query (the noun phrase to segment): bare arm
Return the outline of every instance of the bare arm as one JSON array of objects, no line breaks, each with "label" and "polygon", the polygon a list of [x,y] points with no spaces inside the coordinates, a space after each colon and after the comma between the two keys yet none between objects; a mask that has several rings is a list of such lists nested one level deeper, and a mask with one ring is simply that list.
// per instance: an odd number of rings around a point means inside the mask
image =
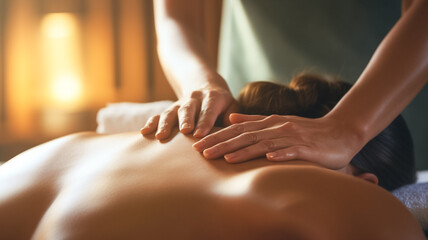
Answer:
[{"label": "bare arm", "polygon": [[179,100],[162,114],[151,118],[142,130],[142,134],[148,134],[157,130],[156,136],[159,140],[169,136],[172,128],[178,124],[182,133],[190,133],[194,131],[196,137],[205,136],[212,128],[216,120],[221,114],[226,112],[236,104],[225,81],[216,71],[213,57],[209,56],[204,36],[204,1],[196,0],[154,0],[156,31],[158,42],[158,51],[162,67]]},{"label": "bare arm", "polygon": [[156,31],[158,42],[158,51],[162,66],[167,76],[168,80],[173,87],[175,92],[179,98],[190,93],[196,89],[207,87],[209,85],[215,85],[219,87],[228,88],[225,82],[216,71],[212,57],[208,54],[204,37],[204,19],[203,15],[204,7],[204,1],[196,0],[154,0]]},{"label": "bare arm", "polygon": [[359,131],[365,142],[366,142],[375,136],[391,122],[404,109],[423,87],[428,80],[428,1],[422,0],[415,0],[402,17],[388,34],[377,49],[368,65],[354,86],[332,111],[328,116],[351,124]]},{"label": "bare arm", "polygon": [[320,119],[309,119],[293,116],[273,116],[269,117],[244,115],[231,115],[231,121],[235,125],[206,137],[194,145],[197,150],[202,152],[206,158],[216,158],[222,156],[229,162],[240,162],[264,155],[270,160],[279,161],[301,159],[318,162],[329,168],[338,169],[348,164],[356,153],[370,140],[386,127],[410,102],[418,93],[428,80],[428,0],[404,0],[403,5],[404,14],[388,34],[377,49],[371,60],[355,85],[344,97],[330,113]]},{"label": "bare arm", "polygon": [[413,4],[414,0],[402,0],[402,4],[401,9],[402,11],[401,12],[403,16],[405,12],[409,9],[412,4]]}]

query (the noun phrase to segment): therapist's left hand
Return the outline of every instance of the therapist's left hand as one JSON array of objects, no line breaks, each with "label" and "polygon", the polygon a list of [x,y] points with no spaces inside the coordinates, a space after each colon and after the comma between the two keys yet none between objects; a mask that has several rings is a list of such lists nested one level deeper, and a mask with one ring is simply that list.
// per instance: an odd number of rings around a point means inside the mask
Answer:
[{"label": "therapist's left hand", "polygon": [[331,169],[339,169],[344,167],[350,162],[352,158],[364,145],[364,143],[355,131],[340,121],[326,117],[315,119],[311,119],[294,116],[283,116],[275,115],[269,116],[233,114],[229,118],[233,125],[205,137],[193,145],[196,150],[203,153],[204,157],[208,159],[215,159],[223,156],[227,162],[233,163],[237,163],[264,156],[269,160],[274,161],[286,161],[300,159],[315,162]]}]

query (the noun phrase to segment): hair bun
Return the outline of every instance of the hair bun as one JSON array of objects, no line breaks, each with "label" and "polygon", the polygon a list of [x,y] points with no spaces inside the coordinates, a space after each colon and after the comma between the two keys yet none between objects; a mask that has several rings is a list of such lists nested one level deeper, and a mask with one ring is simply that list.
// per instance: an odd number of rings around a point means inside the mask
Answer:
[{"label": "hair bun", "polygon": [[311,74],[300,74],[291,80],[289,86],[271,82],[255,82],[248,85],[242,90],[238,100],[240,104],[242,113],[253,114],[270,115],[274,114],[287,115],[296,115],[304,117],[313,118],[321,117],[330,111],[340,99],[350,88],[351,84],[341,81],[330,81],[317,75]]},{"label": "hair bun", "polygon": [[[254,114],[269,115],[273,114],[286,115],[294,115],[311,118],[318,118],[323,116],[330,111],[350,88],[352,85],[346,82],[337,80],[331,81],[325,78],[311,74],[301,74],[292,79],[289,85],[285,85],[269,82],[257,82],[249,84],[242,90],[238,100],[241,107],[241,112],[247,114]],[[358,171],[373,173],[378,177],[380,186],[388,190],[392,190],[401,186],[415,182],[415,170],[412,138],[403,118],[399,116],[385,129],[374,138],[367,143],[351,161],[351,163]]]}]

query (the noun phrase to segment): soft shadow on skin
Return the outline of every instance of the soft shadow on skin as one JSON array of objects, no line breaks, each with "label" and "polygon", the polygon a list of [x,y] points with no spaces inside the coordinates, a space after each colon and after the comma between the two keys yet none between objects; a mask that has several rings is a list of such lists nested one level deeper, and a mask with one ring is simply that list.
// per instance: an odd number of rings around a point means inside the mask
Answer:
[{"label": "soft shadow on skin", "polygon": [[[151,140],[155,140],[161,143],[167,143],[173,139],[179,132],[178,128],[175,128],[171,130],[171,133],[168,138],[161,140],[157,140],[155,137],[156,132],[150,133],[152,134],[143,135],[142,134],[143,138]],[[191,134],[188,135],[191,136]]]},{"label": "soft shadow on skin", "polygon": [[133,145],[128,148],[131,149],[138,149],[144,145],[142,141],[143,141],[146,139],[150,141],[151,142],[155,142],[159,144],[165,144],[169,142],[179,133],[178,128],[175,128],[171,130],[171,133],[169,137],[165,139],[161,140],[157,140],[155,136],[155,132],[150,134],[144,135],[142,135],[138,134],[138,136],[137,140]]},{"label": "soft shadow on skin", "polygon": [[[240,173],[248,171],[255,169],[268,168],[274,166],[299,165],[304,165],[318,167],[316,164],[305,161],[299,160],[290,161],[286,162],[278,162],[268,161],[265,157],[261,157],[247,161],[238,163],[227,163],[223,157],[211,160],[204,158],[202,154],[193,149],[192,144],[201,139],[195,137],[191,134],[184,134],[178,131],[178,127],[172,130],[170,137],[166,139],[160,141],[155,139],[155,134],[144,135],[143,139],[145,138],[152,141],[156,141],[157,144],[164,144],[168,143],[175,138],[179,138],[175,140],[181,140],[190,142],[189,146],[194,154],[189,154],[189,158],[191,158],[197,154],[197,155],[201,157],[196,160],[199,161],[203,161],[207,163],[212,168],[222,173],[227,174],[231,174]],[[215,127],[211,130],[210,134],[222,129],[222,128]]]}]

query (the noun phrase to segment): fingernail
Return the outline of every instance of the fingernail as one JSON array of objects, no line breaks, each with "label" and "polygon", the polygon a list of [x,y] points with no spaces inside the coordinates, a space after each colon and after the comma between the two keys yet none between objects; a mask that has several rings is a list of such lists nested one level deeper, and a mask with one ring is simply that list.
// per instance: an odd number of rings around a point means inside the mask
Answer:
[{"label": "fingernail", "polygon": [[214,154],[214,153],[218,151],[217,150],[214,146],[214,148],[210,148],[203,151],[203,155],[207,157]]},{"label": "fingernail", "polygon": [[205,148],[206,144],[206,141],[205,140],[201,140],[201,141],[195,143],[191,146],[193,147],[199,151],[200,151]]},{"label": "fingernail", "polygon": [[165,131],[167,130],[163,129],[159,131],[155,134],[155,136],[158,140],[159,139],[163,137],[163,135],[167,132]]},{"label": "fingernail", "polygon": [[238,155],[235,153],[229,153],[231,154],[227,154],[223,157],[228,161],[229,161],[237,157]]},{"label": "fingernail", "polygon": [[203,137],[204,136],[204,132],[206,132],[200,129],[199,129],[197,130],[196,130],[193,136],[196,137]]},{"label": "fingernail", "polygon": [[144,135],[148,133],[151,133],[149,132],[148,131],[146,128],[141,128],[140,131],[140,133]]},{"label": "fingernail", "polygon": [[192,126],[188,123],[183,123],[181,126],[181,130],[186,129],[192,128],[190,127]]},{"label": "fingernail", "polygon": [[278,154],[274,152],[272,153],[268,153],[266,154],[267,158],[271,159],[275,159],[278,158]]}]

